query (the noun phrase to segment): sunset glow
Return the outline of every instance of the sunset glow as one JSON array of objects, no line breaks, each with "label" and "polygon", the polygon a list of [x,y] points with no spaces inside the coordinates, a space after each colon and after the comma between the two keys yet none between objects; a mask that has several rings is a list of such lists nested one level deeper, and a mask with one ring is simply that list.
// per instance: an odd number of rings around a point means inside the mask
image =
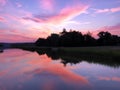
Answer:
[{"label": "sunset glow", "polygon": [[120,0],[13,0],[0,0],[0,42],[29,42],[36,41],[39,37],[43,37],[45,38],[51,34],[52,33],[58,33],[62,31],[64,27],[65,28],[69,31],[71,29],[79,31],[84,33],[89,31],[93,33],[93,35],[100,31],[108,31],[112,33],[113,34],[120,35],[120,19],[119,21],[120,13]]}]

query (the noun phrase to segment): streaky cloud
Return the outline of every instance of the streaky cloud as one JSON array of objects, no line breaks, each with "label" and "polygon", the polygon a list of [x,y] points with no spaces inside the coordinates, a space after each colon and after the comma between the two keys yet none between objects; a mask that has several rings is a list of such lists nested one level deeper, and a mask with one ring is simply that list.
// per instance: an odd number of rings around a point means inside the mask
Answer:
[{"label": "streaky cloud", "polygon": [[116,8],[111,8],[99,9],[94,9],[95,11],[95,13],[111,13],[120,12],[120,7],[114,7]]},{"label": "streaky cloud", "polygon": [[[8,34],[4,31],[5,32],[0,33],[0,42],[27,42],[36,41],[34,40],[36,39],[32,38],[26,36],[14,34]],[[0,29],[0,31],[1,31],[1,30]]]},{"label": "streaky cloud", "polygon": [[49,15],[46,15],[42,17],[42,15],[34,15],[31,17],[23,17],[23,19],[27,20],[31,20],[38,23],[47,23],[56,24],[60,24],[64,22],[65,21],[70,21],[68,20],[72,19],[77,16],[83,13],[87,10],[89,6],[87,5],[77,5],[75,6],[71,6],[73,7],[68,6],[64,8],[57,14],[48,16]]}]

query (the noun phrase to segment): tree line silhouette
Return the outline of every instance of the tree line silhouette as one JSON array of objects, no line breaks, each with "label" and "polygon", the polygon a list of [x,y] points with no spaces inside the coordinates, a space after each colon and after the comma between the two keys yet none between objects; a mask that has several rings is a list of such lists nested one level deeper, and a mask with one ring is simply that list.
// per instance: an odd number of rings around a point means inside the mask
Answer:
[{"label": "tree line silhouette", "polygon": [[67,32],[66,29],[62,29],[64,30],[58,34],[53,33],[45,39],[46,38],[40,38],[34,43],[38,46],[53,47],[73,47],[88,46],[109,46],[120,45],[120,37],[117,35],[112,35],[111,33],[106,31],[102,31],[97,34],[98,35],[98,39],[95,39],[89,31],[87,34],[82,34],[81,32],[77,31],[73,30],[75,31],[70,30],[72,31]]}]

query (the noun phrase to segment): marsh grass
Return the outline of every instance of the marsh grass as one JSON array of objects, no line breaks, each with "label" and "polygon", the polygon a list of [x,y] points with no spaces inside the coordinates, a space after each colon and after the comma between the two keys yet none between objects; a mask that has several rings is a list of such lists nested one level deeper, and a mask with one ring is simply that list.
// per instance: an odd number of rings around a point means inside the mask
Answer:
[{"label": "marsh grass", "polygon": [[63,48],[59,48],[59,50],[65,53],[79,54],[83,54],[94,55],[107,56],[113,56],[118,57],[116,56],[120,57],[120,47],[71,47],[67,48],[61,47]]}]

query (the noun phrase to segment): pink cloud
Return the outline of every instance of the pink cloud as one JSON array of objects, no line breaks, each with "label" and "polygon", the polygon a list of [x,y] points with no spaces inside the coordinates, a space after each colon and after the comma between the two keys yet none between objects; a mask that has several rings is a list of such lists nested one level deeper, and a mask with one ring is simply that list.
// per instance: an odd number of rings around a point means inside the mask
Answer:
[{"label": "pink cloud", "polygon": [[53,10],[54,6],[54,0],[40,0],[40,5],[43,9],[48,10]]},{"label": "pink cloud", "polygon": [[116,24],[118,25],[110,26],[106,26],[102,27],[97,31],[108,31],[112,33],[113,34],[115,34],[120,35],[120,24]]},{"label": "pink cloud", "polygon": [[119,12],[120,11],[120,7],[114,7],[116,8],[104,9],[95,9],[96,12],[94,13],[103,13],[112,12],[110,13]]},{"label": "pink cloud", "polygon": [[[0,38],[0,42],[29,42],[36,41],[31,38],[18,35],[1,35]],[[15,39],[15,37],[16,37],[16,38]]]},{"label": "pink cloud", "polygon": [[[51,30],[48,28],[44,26],[42,26],[42,27],[38,29],[36,28],[31,28],[31,32],[34,32],[32,34],[35,33],[35,36],[38,40],[39,36],[41,38],[46,38],[51,34]],[[29,35],[31,36],[33,35]]]},{"label": "pink cloud", "polygon": [[[11,32],[4,30],[0,30],[0,42],[28,42],[26,41],[30,42],[35,41],[35,39],[31,37],[29,37],[22,35],[17,35],[18,31],[14,30],[11,31]],[[14,34],[15,32],[17,34]],[[11,34],[12,32],[13,34]]]},{"label": "pink cloud", "polygon": [[0,6],[4,6],[5,5],[7,1],[5,0],[0,0]]},{"label": "pink cloud", "polygon": [[97,34],[101,31],[107,31],[111,33],[112,34],[116,35],[120,35],[120,24],[116,24],[118,25],[110,26],[105,26],[93,31],[93,36],[96,37],[97,37]]},{"label": "pink cloud", "polygon": [[[21,30],[11,29],[12,30],[2,29],[0,31],[0,42],[35,42],[39,37],[44,38],[48,37],[51,33],[51,30],[49,28],[45,27],[42,27],[38,29],[36,28],[28,28],[28,30],[24,32],[20,31]],[[31,33],[28,33],[29,32]]]},{"label": "pink cloud", "polygon": [[120,11],[120,7],[118,7],[110,9],[112,13],[113,12],[119,12]]},{"label": "pink cloud", "polygon": [[49,17],[49,21],[55,23],[53,24],[58,23],[60,23],[65,21],[66,20],[72,19],[73,18],[81,14],[82,13],[84,13],[88,7],[89,6],[77,5],[76,6],[63,8],[58,15],[54,16],[50,18]]},{"label": "pink cloud", "polygon": [[3,14],[4,16],[10,19],[17,20],[17,16],[15,16],[8,14]]},{"label": "pink cloud", "polygon": [[4,18],[0,16],[0,22],[4,22],[6,20]]},{"label": "pink cloud", "polygon": [[5,75],[7,72],[7,70],[5,71],[6,70],[0,72],[0,77]]},{"label": "pink cloud", "polygon": [[105,13],[111,11],[108,9],[100,9],[96,10],[96,13]]},{"label": "pink cloud", "polygon": [[44,23],[45,21],[39,18],[31,17],[23,17],[24,20],[29,20],[39,23]]},{"label": "pink cloud", "polygon": [[77,16],[81,14],[81,13],[85,13],[88,8],[88,5],[80,5],[79,3],[79,5],[68,7],[63,8],[61,11],[59,11],[61,12],[56,15],[51,16],[47,16],[43,17],[39,15],[38,16],[30,17],[24,17],[23,19],[27,20],[31,20],[38,23],[47,23],[56,24],[60,24],[65,21],[68,20],[72,19]]}]

